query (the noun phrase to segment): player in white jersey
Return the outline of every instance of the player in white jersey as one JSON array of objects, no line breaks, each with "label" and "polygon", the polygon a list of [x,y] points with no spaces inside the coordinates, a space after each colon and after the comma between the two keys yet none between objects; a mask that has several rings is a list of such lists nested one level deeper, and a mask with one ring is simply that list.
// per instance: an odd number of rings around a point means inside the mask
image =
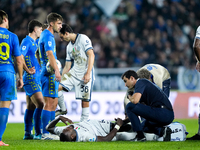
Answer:
[{"label": "player in white jersey", "polygon": [[[167,69],[164,67],[158,64],[147,64],[141,68],[137,71],[137,74],[139,78],[145,78],[150,80],[150,81],[154,83],[162,89],[167,96],[168,97],[169,97],[170,89],[171,78],[169,73]],[[124,98],[124,109],[126,106],[130,101],[129,102],[128,96],[129,94],[132,95],[134,88],[130,89],[128,89],[126,94]]]},{"label": "player in white jersey", "polygon": [[[194,37],[193,50],[194,51],[197,62],[196,65],[196,69],[199,73],[200,71],[200,25],[197,29],[195,39]],[[187,138],[187,140],[200,140],[200,113],[199,111],[198,121],[199,126],[198,131],[199,132],[190,138]],[[199,105],[199,109],[200,111],[200,103]]]},{"label": "player in white jersey", "polygon": [[[60,136],[60,141],[68,141],[85,142],[92,141],[90,142],[97,141],[111,141],[113,139],[117,132],[123,124],[123,121],[119,118],[117,119],[117,123],[114,127],[114,123],[104,120],[97,121],[99,120],[85,120],[82,122],[81,122],[74,124],[73,123],[71,120],[62,116],[58,116],[57,118],[48,124],[46,128],[49,132],[57,135]],[[58,127],[54,126],[60,121],[60,120],[68,126]],[[67,123],[68,122],[72,125],[67,125]]]},{"label": "player in white jersey", "polygon": [[[93,67],[95,55],[94,56],[93,47],[91,41],[86,35],[82,34],[75,34],[69,25],[65,24],[63,24],[61,29],[60,32],[60,38],[65,41],[69,42],[66,49],[66,61],[65,66],[62,73],[62,78],[60,83],[59,90],[60,92],[63,88],[63,87],[69,91],[74,87],[75,87],[75,95],[76,99],[78,99],[82,100],[82,113],[80,121],[87,120],[89,116],[89,102],[91,99],[91,93],[95,78],[94,75],[94,69]],[[74,62],[73,66],[71,69],[72,63],[73,62]]]},{"label": "player in white jersey", "polygon": [[[103,120],[85,120],[82,122],[76,123],[74,124],[70,119],[66,118],[63,116],[59,116],[54,120],[52,121],[47,125],[46,130],[53,134],[59,135],[57,136],[59,137],[52,136],[48,136],[50,137],[46,139],[49,140],[58,140],[60,136],[60,141],[66,141],[87,142],[108,141],[122,141],[126,140],[127,141],[132,139],[136,136],[136,132],[120,132],[123,131],[119,128],[125,123],[119,118],[116,119],[116,124],[113,123],[109,121]],[[145,134],[148,140],[152,141],[153,140],[157,140],[158,136],[154,134]],[[68,126],[56,126],[56,125],[60,120]],[[72,125],[68,125],[67,123],[68,122]]]}]

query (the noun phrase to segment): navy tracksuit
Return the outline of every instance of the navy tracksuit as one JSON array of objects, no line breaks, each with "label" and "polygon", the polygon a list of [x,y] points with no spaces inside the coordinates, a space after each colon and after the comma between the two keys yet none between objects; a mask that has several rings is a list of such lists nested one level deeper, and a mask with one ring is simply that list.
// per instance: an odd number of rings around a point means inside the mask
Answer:
[{"label": "navy tracksuit", "polygon": [[[135,104],[131,103],[131,102],[127,104],[126,109],[127,114],[131,122],[133,131],[143,131],[147,133],[154,133],[160,136],[162,136],[161,132],[163,128],[163,126],[170,124],[174,119],[174,114],[172,106],[168,98],[165,94],[159,87],[148,80],[146,79],[138,79],[135,85],[135,88],[134,93],[141,93],[142,95],[140,100],[139,103]],[[138,116],[140,116],[145,119],[141,124]]]}]

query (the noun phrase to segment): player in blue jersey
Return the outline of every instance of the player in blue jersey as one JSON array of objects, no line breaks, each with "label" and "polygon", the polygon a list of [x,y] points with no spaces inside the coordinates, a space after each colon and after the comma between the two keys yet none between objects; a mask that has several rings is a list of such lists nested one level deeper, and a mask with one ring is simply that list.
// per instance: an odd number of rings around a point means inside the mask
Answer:
[{"label": "player in blue jersey", "polygon": [[[24,120],[25,128],[25,134],[23,139],[41,139],[41,132],[40,128],[41,124],[41,114],[43,107],[43,97],[41,87],[40,74],[41,68],[38,61],[36,56],[36,52],[38,47],[36,40],[40,35],[42,31],[42,23],[36,20],[33,20],[29,22],[28,27],[28,31],[29,33],[23,40],[20,47],[22,55],[24,56],[24,69],[26,68],[30,69],[34,68],[35,70],[35,74],[31,74],[26,71],[24,73],[23,77],[24,85],[24,89],[26,92],[26,96],[27,108],[25,112]],[[32,126],[32,117],[34,121],[35,136],[34,134],[34,138],[32,134],[31,135]]]},{"label": "player in blue jersey", "polygon": [[[168,98],[164,92],[156,85],[146,79],[140,79],[135,71],[131,70],[127,70],[122,76],[123,81],[124,80],[125,84],[129,89],[134,87],[134,93],[130,95],[128,95],[130,102],[127,104],[126,109],[127,114],[132,126],[133,131],[137,132],[137,136],[132,140],[135,141],[146,141],[146,137],[145,137],[143,132],[150,133],[154,133],[159,136],[163,136],[165,142],[166,141],[170,141],[171,139],[171,129],[168,127],[164,127],[172,122],[174,118],[174,114],[172,106]],[[139,119],[138,116],[140,116],[145,119],[141,124]]]},{"label": "player in blue jersey", "polygon": [[[45,101],[44,106],[41,117],[43,126],[43,132],[44,136],[49,133],[47,132],[45,128],[49,121],[54,119],[55,117],[55,110],[57,106],[58,100],[58,85],[61,80],[61,76],[56,61],[57,58],[56,53],[56,45],[55,41],[54,36],[53,34],[57,32],[58,33],[62,27],[62,23],[63,19],[62,16],[56,13],[50,13],[47,17],[48,27],[41,33],[39,41],[39,46],[40,60],[42,69],[41,70],[41,77],[42,91],[44,98]],[[53,68],[55,72],[55,74],[51,74],[47,72],[46,67],[47,62],[50,62],[50,64]]]},{"label": "player in blue jersey", "polygon": [[9,107],[11,103],[12,100],[16,100],[17,98],[16,77],[14,67],[14,58],[16,59],[16,63],[19,75],[19,78],[17,86],[18,88],[19,89],[23,87],[23,81],[22,77],[23,71],[23,62],[19,46],[19,41],[17,35],[13,34],[12,32],[8,31],[9,26],[8,15],[2,10],[0,10],[0,146],[9,146],[9,145],[2,142],[2,136],[6,128],[6,126],[8,119],[9,111]]}]

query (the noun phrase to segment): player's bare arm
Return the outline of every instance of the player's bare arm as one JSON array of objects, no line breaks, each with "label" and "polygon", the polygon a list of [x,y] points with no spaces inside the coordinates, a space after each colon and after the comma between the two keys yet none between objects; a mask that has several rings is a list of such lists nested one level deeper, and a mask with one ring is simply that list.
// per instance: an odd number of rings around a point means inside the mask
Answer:
[{"label": "player's bare arm", "polygon": [[94,53],[92,49],[91,49],[87,51],[88,59],[88,68],[86,73],[83,78],[85,84],[89,82],[90,78],[90,74],[93,67],[95,57]]},{"label": "player's bare arm", "polygon": [[31,74],[35,74],[35,67],[29,68],[27,66],[24,59],[24,56],[22,55],[23,64],[23,68],[27,73]]},{"label": "player's bare arm", "polygon": [[139,102],[142,95],[141,93],[135,93],[132,95],[128,95],[129,100],[134,104],[140,103]]},{"label": "player's bare arm", "polygon": [[22,79],[23,73],[23,63],[22,56],[19,56],[15,57],[16,59],[19,76],[19,79],[17,84],[17,88],[20,89],[23,87],[23,77]]},{"label": "player's bare arm", "polygon": [[67,125],[69,124],[67,123],[72,124],[74,123],[68,118],[61,116],[59,116],[57,117],[46,126],[46,130],[49,131],[49,132],[54,134],[54,129],[56,125],[60,120]]},{"label": "player's bare arm", "polygon": [[71,61],[66,61],[65,65],[63,69],[62,76],[67,73],[68,73],[71,67],[72,63]]},{"label": "player's bare arm", "polygon": [[123,124],[123,120],[119,118],[117,118],[116,124],[112,131],[106,136],[97,136],[97,142],[100,141],[111,141],[116,134],[119,129]]},{"label": "player's bare arm", "polygon": [[196,66],[196,70],[200,72],[200,39],[196,38],[195,39],[193,45],[193,50],[195,54],[197,61]]},{"label": "player's bare arm", "polygon": [[57,65],[56,60],[54,56],[52,51],[47,51],[46,54],[49,60],[49,62],[52,67],[55,71],[55,73],[56,81],[60,82],[61,81],[61,77],[58,66]]}]

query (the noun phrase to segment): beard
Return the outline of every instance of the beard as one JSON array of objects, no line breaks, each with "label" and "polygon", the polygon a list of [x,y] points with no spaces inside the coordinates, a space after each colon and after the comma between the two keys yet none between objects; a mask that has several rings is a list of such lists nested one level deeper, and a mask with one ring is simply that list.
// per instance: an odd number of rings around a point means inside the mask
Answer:
[{"label": "beard", "polygon": [[58,29],[54,28],[53,27],[53,31],[56,33],[59,33]]}]

